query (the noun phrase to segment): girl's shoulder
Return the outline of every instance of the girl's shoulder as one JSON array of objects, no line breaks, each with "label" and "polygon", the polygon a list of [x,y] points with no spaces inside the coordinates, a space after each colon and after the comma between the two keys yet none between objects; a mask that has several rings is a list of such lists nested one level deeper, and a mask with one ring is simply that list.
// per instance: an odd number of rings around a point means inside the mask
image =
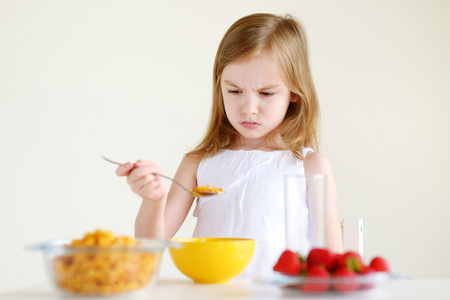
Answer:
[{"label": "girl's shoulder", "polygon": [[196,175],[199,164],[201,160],[201,156],[195,155],[193,155],[189,153],[184,156],[178,168],[176,176],[177,175],[178,175],[184,178],[192,180],[196,178],[195,173]]},{"label": "girl's shoulder", "polygon": [[327,174],[332,171],[331,170],[331,164],[328,158],[325,154],[318,152],[308,152],[305,157],[304,161],[304,165],[305,173],[316,174]]},{"label": "girl's shoulder", "polygon": [[190,152],[192,153],[187,153],[183,158],[180,164],[180,165],[184,165],[188,167],[194,167],[196,168],[202,159],[202,155],[197,153],[194,153]]}]

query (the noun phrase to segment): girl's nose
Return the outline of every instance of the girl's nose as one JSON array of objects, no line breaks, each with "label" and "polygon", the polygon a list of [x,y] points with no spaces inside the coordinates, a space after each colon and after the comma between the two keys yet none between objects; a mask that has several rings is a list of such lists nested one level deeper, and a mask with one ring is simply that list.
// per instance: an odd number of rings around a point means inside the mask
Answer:
[{"label": "girl's nose", "polygon": [[242,107],[242,114],[248,116],[254,115],[258,114],[259,111],[257,99],[256,100],[254,96],[248,95],[242,100],[244,101]]}]

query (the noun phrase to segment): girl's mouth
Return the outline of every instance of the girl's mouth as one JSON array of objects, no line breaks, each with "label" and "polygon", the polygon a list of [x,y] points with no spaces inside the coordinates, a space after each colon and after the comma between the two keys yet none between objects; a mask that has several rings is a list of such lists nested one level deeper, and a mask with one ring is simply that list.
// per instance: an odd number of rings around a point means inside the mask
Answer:
[{"label": "girl's mouth", "polygon": [[261,124],[256,122],[248,121],[243,121],[239,123],[241,124],[241,126],[247,129],[254,129],[260,126]]}]

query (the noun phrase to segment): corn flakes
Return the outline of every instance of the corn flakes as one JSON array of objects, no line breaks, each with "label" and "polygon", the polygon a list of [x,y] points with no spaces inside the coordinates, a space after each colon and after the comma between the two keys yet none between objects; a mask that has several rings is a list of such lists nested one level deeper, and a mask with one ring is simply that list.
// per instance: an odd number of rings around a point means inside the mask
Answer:
[{"label": "corn flakes", "polygon": [[213,193],[218,194],[225,193],[225,191],[221,188],[217,188],[214,186],[210,187],[209,185],[205,185],[207,186],[196,187],[193,189],[191,189],[191,191],[200,195],[207,193],[208,194]]},{"label": "corn flakes", "polygon": [[[130,237],[118,236],[114,236],[110,231],[104,231],[98,230],[92,233],[87,233],[81,240],[74,240],[68,246],[74,248],[74,254],[57,256],[53,261],[54,280],[57,286],[62,289],[71,293],[82,295],[107,295],[137,290],[142,288],[150,283],[154,274],[155,265],[158,261],[160,253],[150,253],[128,251],[123,247],[139,245],[139,242]],[[96,247],[94,251],[89,251],[90,247]],[[82,251],[76,253],[78,247]],[[117,251],[114,247],[121,250]]]}]

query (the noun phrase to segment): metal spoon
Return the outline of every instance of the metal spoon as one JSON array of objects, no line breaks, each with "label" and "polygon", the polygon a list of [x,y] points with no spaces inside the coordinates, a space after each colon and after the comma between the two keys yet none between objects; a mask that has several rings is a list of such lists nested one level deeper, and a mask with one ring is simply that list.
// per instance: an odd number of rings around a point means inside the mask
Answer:
[{"label": "metal spoon", "polygon": [[[194,189],[189,189],[184,186],[180,183],[174,179],[159,173],[153,172],[152,174],[154,175],[163,177],[170,180],[189,193],[195,197],[206,197],[216,195],[220,193],[218,193],[213,191],[209,192],[199,192],[192,190]],[[109,159],[103,156],[101,156],[102,158],[111,163],[118,165],[122,165],[122,164],[115,161]]]}]

